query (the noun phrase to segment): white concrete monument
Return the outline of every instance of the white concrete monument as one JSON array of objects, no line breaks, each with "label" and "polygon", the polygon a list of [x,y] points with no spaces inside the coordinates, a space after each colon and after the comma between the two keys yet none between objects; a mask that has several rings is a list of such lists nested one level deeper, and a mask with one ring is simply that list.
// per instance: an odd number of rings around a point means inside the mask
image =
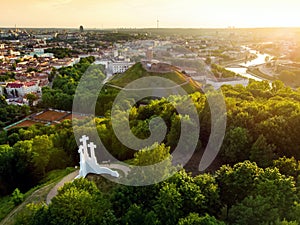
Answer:
[{"label": "white concrete monument", "polygon": [[[109,168],[100,166],[97,161],[95,154],[96,145],[92,142],[91,141],[88,145],[87,141],[90,139],[85,135],[84,134],[80,140],[81,144],[82,143],[79,147],[78,153],[80,154],[80,168],[79,175],[75,178],[86,177],[89,173],[100,174],[107,174],[117,178],[119,177],[119,173],[110,169]],[[88,147],[90,150],[90,156],[88,152],[88,151]]]}]

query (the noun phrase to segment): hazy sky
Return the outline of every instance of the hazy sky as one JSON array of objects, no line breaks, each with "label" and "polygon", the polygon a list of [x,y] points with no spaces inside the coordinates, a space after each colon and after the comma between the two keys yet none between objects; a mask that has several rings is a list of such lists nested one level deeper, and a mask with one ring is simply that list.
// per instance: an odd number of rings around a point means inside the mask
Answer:
[{"label": "hazy sky", "polygon": [[15,23],[19,27],[78,27],[82,25],[89,28],[117,28],[125,27],[129,28],[156,27],[156,20],[159,19],[159,27],[181,27],[204,28],[211,27],[224,28],[229,26],[242,27],[278,27],[289,26],[300,27],[300,0],[190,0],[24,0],[0,0],[0,27],[14,27]]}]

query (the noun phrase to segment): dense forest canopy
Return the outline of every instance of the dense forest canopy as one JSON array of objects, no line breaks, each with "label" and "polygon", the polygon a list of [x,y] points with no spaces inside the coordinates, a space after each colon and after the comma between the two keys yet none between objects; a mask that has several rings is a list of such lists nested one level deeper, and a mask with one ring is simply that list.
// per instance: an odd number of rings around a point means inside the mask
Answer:
[{"label": "dense forest canopy", "polygon": [[[201,174],[191,167],[182,168],[172,177],[162,182],[143,187],[135,187],[119,185],[91,176],[90,180],[80,179],[65,185],[49,205],[30,205],[25,213],[19,216],[16,224],[154,224],[169,225],[202,224],[264,224],[293,225],[300,224],[300,162],[299,138],[300,130],[300,90],[287,87],[280,81],[274,81],[271,85],[267,82],[250,81],[247,87],[240,85],[232,86],[226,85],[221,88],[226,105],[227,126],[223,144],[218,156],[206,173]],[[0,133],[0,196],[10,195],[17,188],[23,193],[39,183],[49,171],[77,165],[79,161],[76,141],[72,129],[81,129],[80,124],[87,124],[82,132],[89,135],[89,127],[95,123],[98,133],[105,147],[117,158],[135,165],[147,165],[168,158],[177,145],[180,134],[180,122],[183,118],[192,125],[192,120],[179,113],[169,100],[173,100],[181,107],[188,107],[182,103],[186,96],[179,95],[150,100],[145,106],[137,104],[129,110],[129,121],[131,130],[136,137],[144,139],[150,135],[149,124],[154,117],[162,117],[167,127],[167,133],[162,143],[155,143],[151,152],[145,148],[137,152],[123,145],[116,136],[112,127],[109,110],[118,92],[112,88],[100,93],[95,112],[102,117],[88,117],[82,120],[65,121],[60,124],[49,126],[34,125],[28,128],[16,128]],[[62,109],[70,109],[78,82],[86,69],[90,66],[94,59],[89,57],[73,67],[62,68],[53,83],[53,89],[43,88],[42,105]],[[211,90],[205,93],[196,92],[189,95],[196,107],[199,118],[201,129],[195,154],[202,153],[208,142],[211,131],[211,112],[207,97],[214,94]],[[134,169],[128,175],[129,179],[136,179]],[[171,171],[153,171],[167,176]],[[103,75],[101,69],[94,67],[95,72]],[[124,119],[120,113],[120,120]]]},{"label": "dense forest canopy", "polygon": [[[275,81],[271,86],[266,82],[251,81],[247,87],[239,86],[222,86],[227,108],[227,128],[224,142],[221,151],[210,172],[194,177],[183,170],[167,181],[147,187],[132,187],[118,186],[112,189],[108,196],[87,181],[79,180],[61,190],[55,200],[48,206],[37,206],[27,212],[32,224],[40,223],[47,224],[51,221],[70,224],[74,223],[79,224],[89,220],[88,224],[110,224],[139,224],[139,221],[149,221],[148,224],[208,224],[200,221],[208,221],[212,224],[253,224],[253,219],[259,224],[266,223],[288,224],[283,220],[300,222],[299,209],[299,148],[298,127],[300,127],[300,92],[286,87],[279,81]],[[1,195],[10,194],[16,187],[24,191],[38,183],[48,171],[78,164],[77,146],[74,138],[70,121],[66,121],[53,127],[33,126],[29,128],[18,128],[1,134],[2,145],[0,153],[1,167]],[[149,122],[153,116],[161,116],[167,124],[168,132],[163,144],[158,147],[162,159],[173,151],[180,133],[178,123],[180,116],[166,98],[154,100],[148,105],[141,107],[135,107],[130,110],[130,122],[133,133],[138,137],[143,138],[149,135]],[[147,162],[148,155],[138,154],[120,143],[114,135],[109,116],[95,119],[98,132],[103,142],[113,155],[123,160],[134,159],[140,157]],[[206,144],[210,133],[210,113],[205,94],[197,92],[190,95],[198,111],[201,129],[197,151],[202,151]],[[64,211],[61,206],[76,199],[82,199],[74,205],[74,212],[72,218],[68,207]],[[80,214],[74,213],[86,203],[91,205]],[[175,96],[178,102],[185,96]],[[77,123],[91,123],[89,119]],[[131,163],[140,162],[144,160],[133,160]]]}]

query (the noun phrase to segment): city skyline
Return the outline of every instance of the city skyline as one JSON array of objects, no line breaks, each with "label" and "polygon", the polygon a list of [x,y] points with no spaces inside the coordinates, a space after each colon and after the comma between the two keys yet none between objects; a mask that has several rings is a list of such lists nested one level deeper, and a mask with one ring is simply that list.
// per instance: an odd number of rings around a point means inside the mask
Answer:
[{"label": "city skyline", "polygon": [[38,27],[73,28],[78,28],[81,24],[86,28],[156,28],[158,19],[160,28],[226,28],[230,26],[238,28],[255,27],[300,27],[300,16],[298,10],[300,6],[300,2],[295,0],[278,1],[274,0],[268,0],[264,1],[254,0],[239,1],[233,0],[226,1],[220,0],[203,1],[191,0],[184,1],[176,0],[151,0],[153,1],[135,0],[128,1],[120,0],[89,0],[84,2],[79,0],[34,0],[22,1],[12,0],[1,3],[2,13],[2,18],[0,23],[0,27],[12,27],[16,26],[22,28]]}]

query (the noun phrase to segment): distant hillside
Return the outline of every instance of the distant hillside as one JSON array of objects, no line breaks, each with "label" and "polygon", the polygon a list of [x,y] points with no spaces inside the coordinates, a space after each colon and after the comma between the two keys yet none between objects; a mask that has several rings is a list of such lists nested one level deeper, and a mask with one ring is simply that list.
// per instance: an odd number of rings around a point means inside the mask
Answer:
[{"label": "distant hillside", "polygon": [[113,87],[118,86],[116,87],[122,88],[135,80],[146,77],[151,77],[149,76],[156,77],[154,76],[165,78],[170,80],[174,82],[184,89],[187,93],[192,93],[200,89],[200,85],[196,82],[189,76],[181,72],[180,72],[178,68],[170,65],[161,63],[153,64],[148,68],[145,63],[138,62],[123,74],[118,74],[113,76],[106,85]]}]

